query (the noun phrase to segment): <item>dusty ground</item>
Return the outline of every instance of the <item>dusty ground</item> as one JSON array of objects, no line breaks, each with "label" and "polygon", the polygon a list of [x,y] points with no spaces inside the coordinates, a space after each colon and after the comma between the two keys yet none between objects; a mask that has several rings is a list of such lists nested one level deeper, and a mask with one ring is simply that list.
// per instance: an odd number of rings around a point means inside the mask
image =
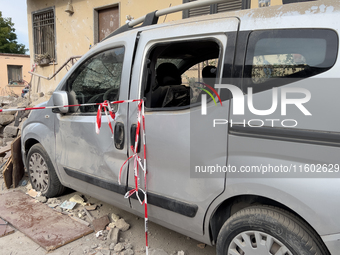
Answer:
[{"label": "dusty ground", "polygon": [[[149,222],[149,247],[155,249],[163,249],[168,255],[178,254],[178,251],[184,251],[186,255],[211,255],[215,254],[215,247],[206,246],[202,249],[197,246],[200,243],[187,237],[172,231],[159,225]],[[145,254],[144,223],[144,218],[139,218],[132,214],[85,195],[88,202],[101,205],[99,209],[90,212],[95,219],[113,212],[123,218],[130,224],[130,229],[125,232],[120,232],[121,242],[132,243],[134,254]],[[0,255],[38,255],[47,254],[46,251],[19,231],[17,229],[14,234],[0,238]],[[101,254],[108,254],[110,241],[99,240],[95,236],[95,232],[61,247],[56,250],[49,253],[54,255],[85,254]],[[0,193],[8,192],[1,177],[0,178]],[[81,194],[73,192],[60,197],[61,201],[67,200],[75,194]],[[27,191],[25,186],[17,188],[25,192]],[[97,248],[90,249],[97,245]]]}]

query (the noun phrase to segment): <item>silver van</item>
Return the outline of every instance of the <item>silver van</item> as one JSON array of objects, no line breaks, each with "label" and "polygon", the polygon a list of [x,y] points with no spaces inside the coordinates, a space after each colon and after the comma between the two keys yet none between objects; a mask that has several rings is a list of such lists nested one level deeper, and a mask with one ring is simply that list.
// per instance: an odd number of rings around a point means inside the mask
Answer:
[{"label": "silver van", "polygon": [[[95,134],[95,123],[98,107],[84,104],[133,99],[145,99],[145,130],[147,150],[147,175],[149,219],[168,228],[210,245],[216,245],[217,254],[238,255],[289,255],[340,254],[340,181],[339,177],[340,133],[340,64],[337,60],[339,53],[340,1],[318,1],[223,13],[160,24],[156,24],[159,16],[192,7],[196,4],[210,4],[215,1],[198,1],[148,14],[141,20],[133,21],[119,29],[95,46],[76,63],[59,84],[50,100],[41,106],[82,105],[32,111],[23,128],[22,137],[22,154],[33,187],[47,197],[59,196],[66,186],[143,217],[144,209],[134,195],[126,200],[123,195],[134,187],[134,164],[130,161],[122,171],[121,184],[118,183],[119,171],[125,160],[133,154],[129,147],[135,143],[137,103],[114,104],[113,108],[116,114],[112,134],[104,113],[100,135]],[[144,188],[144,180],[141,175],[140,182]],[[143,157],[143,149],[138,154]]]}]

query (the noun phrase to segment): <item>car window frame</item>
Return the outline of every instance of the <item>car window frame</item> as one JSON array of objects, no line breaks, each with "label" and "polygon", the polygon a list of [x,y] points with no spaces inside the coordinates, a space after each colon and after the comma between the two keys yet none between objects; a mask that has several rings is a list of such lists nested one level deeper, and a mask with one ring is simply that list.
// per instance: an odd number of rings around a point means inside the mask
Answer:
[{"label": "car window frame", "polygon": [[[339,37],[337,32],[333,29],[321,28],[295,28],[291,29],[281,29],[259,30],[251,31],[248,36],[247,45],[244,58],[244,66],[242,78],[242,89],[245,94],[247,94],[248,87],[253,88],[253,93],[257,93],[268,90],[274,87],[278,87],[300,80],[312,77],[330,70],[336,64],[339,48],[338,46],[339,42]],[[257,84],[253,83],[251,74],[253,65],[247,65],[247,61],[250,59],[253,61],[256,43],[260,40],[266,38],[320,38],[326,39],[326,53],[324,62],[320,64],[320,66],[324,64],[328,61],[330,62],[327,68],[322,68],[323,70],[317,72],[313,71],[316,67],[311,68],[310,70],[300,72],[307,72],[306,77],[299,77],[300,71],[287,77],[279,77],[271,78],[265,82]],[[274,34],[281,35],[278,37],[268,37]],[[316,34],[321,35],[317,37]]]},{"label": "car window frame", "polygon": [[[107,48],[97,52],[89,56],[81,62],[67,78],[61,88],[61,91],[64,91],[68,93],[68,97],[70,97],[69,92],[67,89],[68,85],[68,81],[72,78],[72,76],[78,72],[77,76],[80,75],[82,71],[79,72],[79,71],[87,61],[105,52],[121,48],[122,49],[124,50],[124,53],[122,65],[122,72],[120,80],[119,91],[118,97],[120,96],[121,92],[122,83],[122,78],[124,67],[125,58],[126,54],[126,46],[122,44],[123,45],[117,45],[112,48]],[[68,112],[64,114],[66,115],[70,115],[77,116],[81,115],[82,116],[92,116],[97,114],[97,109],[96,111],[90,112]],[[114,109],[115,112],[118,111],[119,104],[116,104],[117,109]]]}]

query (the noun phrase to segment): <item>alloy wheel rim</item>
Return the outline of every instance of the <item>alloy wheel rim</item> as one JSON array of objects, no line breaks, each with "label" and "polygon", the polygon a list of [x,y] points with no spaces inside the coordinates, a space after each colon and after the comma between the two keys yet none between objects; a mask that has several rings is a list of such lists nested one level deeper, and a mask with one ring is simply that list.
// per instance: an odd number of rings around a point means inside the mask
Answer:
[{"label": "alloy wheel rim", "polygon": [[38,153],[33,153],[30,158],[29,163],[29,171],[31,178],[32,183],[34,187],[37,191],[43,192],[47,190],[49,183],[48,168],[45,159]]},{"label": "alloy wheel rim", "polygon": [[293,255],[293,253],[281,242],[276,238],[266,233],[259,231],[247,231],[243,232],[234,237],[229,246],[227,255]]}]

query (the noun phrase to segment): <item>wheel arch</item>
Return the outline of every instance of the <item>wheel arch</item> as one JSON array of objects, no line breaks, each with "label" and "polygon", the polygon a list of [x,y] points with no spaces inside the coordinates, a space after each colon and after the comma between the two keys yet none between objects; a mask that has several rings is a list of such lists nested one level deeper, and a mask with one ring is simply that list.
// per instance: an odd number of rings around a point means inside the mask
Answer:
[{"label": "wheel arch", "polygon": [[216,244],[217,237],[222,226],[232,215],[241,210],[247,207],[255,205],[265,205],[277,207],[289,212],[295,215],[309,226],[310,226],[313,231],[320,237],[318,233],[306,220],[293,210],[281,203],[270,198],[265,197],[257,195],[252,195],[239,195],[229,198],[225,200],[216,207],[209,221],[209,232],[210,238],[212,243]]},{"label": "wheel arch", "polygon": [[26,140],[24,145],[25,151],[26,156],[28,152],[32,146],[38,143],[40,143],[37,139],[33,138],[30,138]]}]

